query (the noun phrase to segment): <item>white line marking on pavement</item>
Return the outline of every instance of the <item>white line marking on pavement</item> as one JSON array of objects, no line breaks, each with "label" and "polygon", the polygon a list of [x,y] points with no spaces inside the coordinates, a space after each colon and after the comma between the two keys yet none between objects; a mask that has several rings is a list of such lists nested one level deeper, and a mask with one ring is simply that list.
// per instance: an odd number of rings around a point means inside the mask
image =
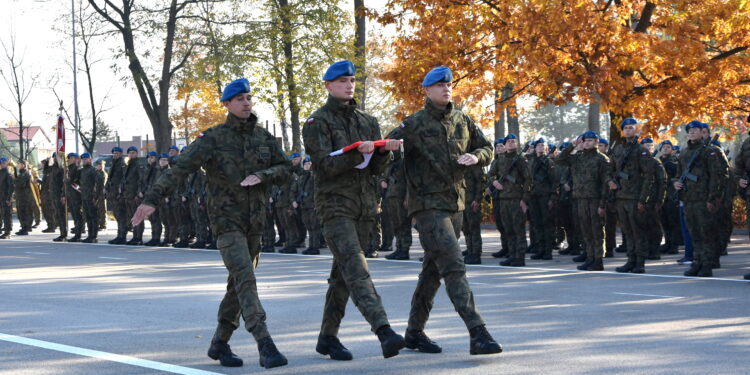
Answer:
[{"label": "white line marking on pavement", "polygon": [[686,297],[674,296],[669,296],[657,295],[647,294],[629,293],[617,292],[613,292],[613,294],[623,295],[642,296],[648,297],[665,298],[672,298],[681,299]]},{"label": "white line marking on pavement", "polygon": [[26,254],[39,255],[50,255],[50,253],[41,252],[37,252],[29,251],[30,252],[25,252]]},{"label": "white line marking on pavement", "polygon": [[97,258],[101,259],[116,260],[127,260],[126,258],[112,257],[103,257],[101,256]]},{"label": "white line marking on pavement", "polygon": [[312,271],[298,270],[298,272],[306,273],[317,274],[321,274],[326,275],[324,274],[329,274],[329,272],[317,271]]},{"label": "white line marking on pavement", "polygon": [[60,344],[39,340],[17,336],[0,333],[0,340],[51,350],[115,362],[177,374],[190,375],[222,375],[218,373],[201,370],[164,363],[127,356]]},{"label": "white line marking on pavement", "polygon": [[476,282],[470,282],[470,284],[475,285],[480,285],[495,286],[495,284],[486,283]]}]

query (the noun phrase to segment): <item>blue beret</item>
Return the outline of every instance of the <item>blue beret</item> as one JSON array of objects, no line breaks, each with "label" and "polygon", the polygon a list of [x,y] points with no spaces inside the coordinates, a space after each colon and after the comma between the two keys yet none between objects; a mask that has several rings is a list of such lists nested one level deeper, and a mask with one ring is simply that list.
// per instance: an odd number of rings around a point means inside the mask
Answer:
[{"label": "blue beret", "polygon": [[670,140],[666,140],[662,142],[661,141],[661,146],[666,145],[668,145],[673,146],[672,142]]},{"label": "blue beret", "polygon": [[169,157],[168,153],[161,153],[160,156],[160,158],[169,158]]},{"label": "blue beret", "polygon": [[3,163],[8,162],[8,159],[4,157],[0,157],[0,163]]},{"label": "blue beret", "polygon": [[308,156],[306,157],[305,157],[303,161],[304,163],[311,162],[311,158],[312,157]]},{"label": "blue beret", "polygon": [[495,145],[500,144],[505,144],[505,138],[499,138],[497,139],[496,139],[494,143]]},{"label": "blue beret", "polygon": [[685,128],[686,132],[693,128],[703,129],[703,123],[699,122],[701,121],[694,120],[685,125]]},{"label": "blue beret", "polygon": [[156,151],[152,151],[148,152],[147,156],[152,157],[150,156],[157,157],[159,155]]},{"label": "blue beret", "polygon": [[636,119],[632,118],[625,118],[621,123],[621,129],[625,129],[623,128],[627,125],[637,125],[638,123],[638,121]]},{"label": "blue beret", "polygon": [[440,82],[452,82],[452,72],[448,67],[440,66],[433,69],[425,75],[422,84],[423,87],[428,87]]},{"label": "blue beret", "polygon": [[552,148],[555,147],[555,144],[551,142],[547,144],[548,148]]},{"label": "blue beret", "polygon": [[511,133],[507,134],[509,135],[506,135],[505,139],[506,141],[512,139],[518,139],[518,138],[515,134]]},{"label": "blue beret", "polygon": [[299,154],[301,153],[293,152],[295,153],[291,154],[290,158],[294,158],[302,156]]},{"label": "blue beret", "polygon": [[179,149],[176,145],[172,145],[168,148],[171,150],[179,151]]},{"label": "blue beret", "polygon": [[709,129],[710,127],[708,123],[705,123],[701,122],[700,125],[701,125],[701,129]]},{"label": "blue beret", "polygon": [[183,151],[187,150],[187,146],[183,146],[180,150],[180,152],[185,152]]},{"label": "blue beret", "polygon": [[111,152],[113,153],[118,152],[122,153],[123,151],[122,147],[116,146],[112,148]]},{"label": "blue beret", "polygon": [[250,92],[250,86],[249,81],[245,78],[241,78],[233,81],[228,84],[224,89],[222,96],[220,100],[222,102],[230,100],[237,95]]},{"label": "blue beret", "polygon": [[130,151],[138,152],[138,148],[135,146],[131,146],[127,148],[127,152],[132,152]]},{"label": "blue beret", "polygon": [[582,140],[590,139],[594,139],[598,140],[599,138],[599,137],[594,131],[590,130],[589,130],[585,132],[580,136]]},{"label": "blue beret", "polygon": [[572,143],[570,142],[562,142],[559,147],[560,149],[564,149],[572,146]]},{"label": "blue beret", "polygon": [[84,159],[91,158],[91,154],[87,152],[86,152],[80,155],[81,160],[82,159]]},{"label": "blue beret", "polygon": [[599,142],[600,144],[609,145],[609,143],[607,139],[603,138],[599,138]]},{"label": "blue beret", "polygon": [[342,76],[354,76],[356,72],[354,65],[351,61],[347,60],[343,60],[331,64],[325,73],[323,77],[323,81],[332,81]]},{"label": "blue beret", "polygon": [[78,158],[80,156],[77,153],[73,152],[69,153],[68,153],[67,157],[69,158],[73,158],[74,157]]},{"label": "blue beret", "polygon": [[681,149],[679,145],[674,145],[673,148],[675,151],[680,151],[680,149]]},{"label": "blue beret", "polygon": [[542,137],[540,137],[540,138],[533,142],[532,143],[533,146],[535,146],[541,143],[544,144],[546,144],[546,140]]},{"label": "blue beret", "polygon": [[642,139],[640,143],[641,144],[654,143],[653,139],[649,137],[645,137],[647,138]]}]

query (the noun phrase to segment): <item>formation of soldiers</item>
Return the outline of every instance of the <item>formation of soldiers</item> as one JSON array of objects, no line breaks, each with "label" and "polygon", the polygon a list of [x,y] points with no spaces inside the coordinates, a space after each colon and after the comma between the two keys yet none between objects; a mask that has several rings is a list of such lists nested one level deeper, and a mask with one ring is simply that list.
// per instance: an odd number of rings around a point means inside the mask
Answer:
[{"label": "formation of soldiers", "polygon": [[[514,133],[494,141],[494,148],[471,118],[452,105],[452,72],[446,67],[435,68],[424,77],[425,106],[382,139],[377,119],[357,109],[354,99],[354,65],[346,60],[331,65],[323,79],[330,96],[326,104],[311,115],[303,129],[307,158],[297,153],[286,156],[274,138],[259,125],[253,112],[247,79],[230,82],[220,99],[230,112],[225,123],[206,130],[187,148],[170,147],[168,153],[149,152],[143,161],[135,147],[112,149],[112,162],[107,170],[88,153],[44,160],[39,177],[21,160],[11,171],[8,160],[0,157],[0,196],[3,240],[12,232],[11,209],[14,196],[21,228],[15,235],[27,235],[44,218],[48,226],[43,232],[60,232],[54,241],[95,243],[110,210],[117,223],[117,235],[109,244],[218,248],[229,273],[227,292],[219,308],[218,323],[208,354],[225,366],[241,366],[243,362],[227,345],[241,318],[258,343],[261,367],[271,368],[288,364],[275,346],[265,324],[266,315],[258,298],[254,272],[261,252],[295,253],[307,243],[302,254],[319,254],[321,248],[330,248],[333,261],[316,351],[335,360],[351,360],[354,356],[336,337],[349,297],[380,340],[384,358],[395,356],[404,347],[434,354],[443,350],[423,332],[442,278],[451,302],[470,332],[470,354],[494,354],[503,350],[486,329],[466,277],[465,265],[482,263],[482,205],[489,201],[502,247],[492,254],[503,266],[524,267],[526,258],[551,261],[555,249],[581,263],[578,270],[603,271],[605,259],[623,251],[628,259],[616,272],[645,273],[647,261],[678,252],[678,246],[685,245],[686,276],[710,277],[726,250],[731,232],[732,201],[737,193],[744,196],[750,169],[750,140],[744,143],[733,168],[705,123],[694,121],[685,126],[689,140],[681,152],[668,140],[656,146],[651,138],[638,139],[639,123],[631,117],[622,121],[623,141],[613,145],[590,130],[570,142],[553,145],[541,138],[523,145]],[[364,260],[388,251],[387,259],[408,260],[414,226],[425,254],[404,337],[393,332]],[[151,221],[151,239],[143,243],[144,219]],[[467,249],[462,253],[457,242],[463,231]],[[621,228],[621,245],[616,247],[616,226]],[[73,227],[68,231],[68,216],[72,217]]]}]

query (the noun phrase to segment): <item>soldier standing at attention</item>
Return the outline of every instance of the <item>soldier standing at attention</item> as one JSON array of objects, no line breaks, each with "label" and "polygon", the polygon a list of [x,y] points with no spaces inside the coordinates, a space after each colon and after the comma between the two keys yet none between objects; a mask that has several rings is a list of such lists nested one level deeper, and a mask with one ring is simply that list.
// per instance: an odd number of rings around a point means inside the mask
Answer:
[{"label": "soldier standing at attention", "polygon": [[[397,355],[404,346],[404,338],[392,331],[380,297],[376,291],[369,273],[362,247],[370,243],[369,235],[376,216],[376,188],[372,177],[382,174],[391,157],[391,152],[400,148],[398,141],[389,142],[386,146],[376,150],[372,141],[381,139],[379,124],[375,118],[359,110],[353,97],[355,90],[355,69],[352,61],[339,61],[330,66],[322,79],[329,94],[326,104],[314,112],[303,128],[305,148],[311,157],[314,176],[316,209],[323,226],[323,232],[328,246],[334,257],[316,351],[335,360],[352,360],[352,353],[342,345],[337,337],[349,296],[380,339],[383,356],[387,358]],[[329,154],[358,141],[363,141],[355,150],[336,156]]]},{"label": "soldier standing at attention", "polygon": [[305,157],[303,164],[303,170],[296,183],[293,188],[293,196],[294,198],[293,207],[300,211],[306,230],[309,234],[308,247],[301,253],[307,255],[316,255],[321,254],[319,250],[321,231],[319,220],[315,211],[314,186],[314,178],[312,170],[312,163],[310,157]]},{"label": "soldier standing at attention", "polygon": [[[501,249],[498,251],[491,254],[494,258],[500,258],[507,257],[509,248],[505,231],[502,225],[502,220],[500,212],[500,207],[497,188],[496,189],[490,181],[485,192],[487,196],[491,198],[492,206],[492,212],[496,227],[501,237]],[[489,169],[492,170],[505,153],[505,138],[497,138],[494,143],[494,151],[495,155]]]},{"label": "soldier standing at attention", "polygon": [[6,239],[10,237],[12,229],[12,200],[14,189],[13,177],[8,168],[8,159],[3,156],[0,160],[0,219],[2,222],[0,228],[5,232],[0,237],[0,239]]},{"label": "soldier standing at attention", "polygon": [[667,187],[666,196],[660,214],[661,223],[664,233],[665,242],[660,248],[660,253],[673,254],[678,254],[678,245],[681,240],[679,212],[679,203],[672,199],[674,195],[674,186],[669,182],[677,178],[677,170],[679,161],[673,154],[673,145],[671,141],[666,140],[661,143],[660,148],[661,155],[660,159],[667,176]]},{"label": "soldier standing at attention", "polygon": [[53,153],[53,157],[54,161],[52,165],[49,169],[50,177],[50,189],[54,206],[55,217],[59,228],[60,235],[52,240],[56,242],[62,242],[67,240],[68,228],[68,224],[66,206],[65,188],[64,183],[64,173],[63,169],[60,165],[56,153]]},{"label": "soldier standing at attention", "polygon": [[464,264],[481,264],[482,245],[481,226],[482,213],[481,208],[483,192],[485,184],[485,176],[482,166],[478,165],[475,165],[465,168],[464,174],[465,184],[465,197],[464,201],[466,206],[463,212],[463,217],[462,230],[465,236],[466,252],[464,259]]},{"label": "soldier standing at attention", "polygon": [[530,160],[530,169],[533,180],[531,196],[529,203],[529,221],[536,235],[532,240],[531,248],[536,249],[535,254],[531,255],[530,259],[536,259],[551,260],[554,243],[554,229],[553,210],[559,180],[555,179],[554,163],[548,157],[548,147],[544,139],[540,137],[533,145],[535,153]]},{"label": "soldier standing at attention", "polygon": [[80,181],[79,168],[80,158],[77,153],[69,153],[68,156],[67,177],[65,183],[65,189],[67,200],[68,209],[73,220],[74,226],[72,230],[74,236],[67,241],[71,242],[79,242],[81,239],[81,234],[85,226],[82,210],[82,205],[80,189]]},{"label": "soldier standing at attention", "polygon": [[428,72],[422,83],[426,97],[425,108],[406,118],[403,123],[389,134],[389,138],[404,140],[404,159],[409,215],[416,219],[420,241],[425,252],[422,270],[412,299],[410,315],[405,337],[407,348],[429,353],[438,353],[443,350],[423,332],[442,278],[446,285],[446,291],[455,309],[463,320],[470,334],[470,355],[499,353],[503,350],[487,331],[483,320],[475,307],[473,294],[466,277],[466,270],[457,239],[462,222],[462,212],[464,208],[464,175],[467,167],[488,165],[492,158],[492,146],[472,119],[454,107],[452,100],[452,74],[449,68],[442,66]]},{"label": "soldier standing at attention", "polygon": [[386,196],[386,219],[391,220],[394,236],[396,239],[396,250],[385,256],[386,259],[393,260],[408,260],[410,247],[412,243],[412,221],[408,214],[406,195],[406,181],[403,156],[397,152],[396,158],[387,169],[385,181],[387,185]]},{"label": "soldier standing at attention", "polygon": [[[104,230],[107,226],[107,220],[106,197],[106,192],[103,190],[97,202],[97,209],[99,230]],[[101,182],[102,186],[105,186],[107,179],[107,173],[104,169],[105,160],[100,160],[95,163],[95,168],[98,174],[98,178]]]},{"label": "soldier standing at attention", "polygon": [[40,185],[41,191],[41,203],[42,213],[48,226],[41,233],[54,233],[56,230],[56,218],[54,209],[55,205],[52,197],[50,172],[51,167],[50,164],[50,158],[42,160],[42,177]]},{"label": "soldier standing at attention", "polygon": [[620,123],[624,138],[623,142],[614,146],[611,151],[611,179],[608,184],[614,197],[618,212],[618,217],[626,244],[628,260],[623,266],[615,268],[617,272],[645,273],[645,261],[648,254],[648,242],[645,234],[647,230],[643,216],[646,212],[646,205],[652,192],[655,174],[653,170],[654,164],[648,159],[652,158],[647,149],[638,143],[637,134],[638,121],[633,118],[626,118]]},{"label": "soldier standing at attention", "polygon": [[19,232],[14,233],[17,235],[28,235],[32,228],[34,217],[33,210],[35,202],[34,194],[32,188],[32,177],[27,168],[27,164],[25,160],[19,160],[18,164],[18,168],[16,172],[15,185],[14,191],[15,190],[17,214],[21,227]]},{"label": "soldier standing at attention", "polygon": [[507,238],[509,249],[508,258],[499,264],[504,266],[519,267],[525,266],[525,254],[527,246],[525,228],[526,214],[532,186],[532,182],[526,158],[518,152],[518,139],[516,135],[511,133],[506,136],[505,146],[506,151],[493,165],[488,174],[488,179],[497,192],[499,212]]},{"label": "soldier standing at attention", "polygon": [[[614,257],[614,250],[617,246],[616,241],[617,211],[614,202],[607,202],[607,206],[605,222],[605,258]],[[600,138],[597,146],[600,153],[605,155],[609,155],[609,144],[608,140],[604,138]]]},{"label": "soldier standing at attention", "polygon": [[[141,161],[138,155],[138,148],[134,146],[130,146],[127,150],[129,160],[128,161],[126,170],[122,184],[123,187],[122,191],[124,200],[126,204],[127,210],[126,218],[132,217],[143,198],[143,190],[145,185],[146,175],[146,167]],[[125,242],[128,245],[143,245],[142,238],[145,225],[141,224],[132,228],[133,232],[133,236],[130,241]]]},{"label": "soldier standing at attention", "polygon": [[202,167],[208,172],[207,201],[212,229],[218,237],[218,247],[224,263],[229,273],[227,291],[219,307],[218,324],[207,355],[213,359],[218,359],[223,366],[235,367],[243,365],[242,360],[231,352],[228,342],[233,333],[239,326],[239,317],[244,319],[246,328],[254,337],[258,345],[260,366],[269,368],[287,365],[287,360],[277,349],[266,327],[266,315],[258,297],[255,274],[254,270],[259,261],[260,243],[265,217],[263,213],[267,199],[267,185],[271,183],[282,184],[291,174],[291,166],[272,135],[257,124],[258,120],[252,109],[249,80],[242,78],[228,84],[224,90],[221,100],[229,112],[225,123],[202,132],[178,159],[174,166],[161,176],[147,193],[132,220],[135,227],[156,210],[156,206],[179,185],[183,185],[190,174]]},{"label": "soldier standing at attention", "polygon": [[87,237],[81,241],[84,243],[97,243],[98,227],[98,209],[97,207],[98,201],[102,199],[103,182],[95,168],[91,164],[92,161],[90,153],[83,153],[81,156],[83,166],[80,170],[80,190],[83,209],[86,218],[87,230]]},{"label": "soldier standing at attention", "polygon": [[572,196],[577,202],[577,212],[575,216],[578,220],[584,239],[586,258],[585,262],[576,268],[580,270],[597,271],[603,271],[604,243],[604,223],[606,212],[607,185],[611,178],[608,158],[598,150],[597,145],[599,138],[597,134],[589,130],[573,142],[574,147],[568,147],[557,157],[556,164],[569,166],[572,179]]},{"label": "soldier standing at attention", "polygon": [[113,159],[108,175],[108,179],[105,186],[105,192],[108,201],[107,205],[112,212],[117,222],[117,237],[107,242],[110,244],[125,244],[128,230],[126,201],[123,198],[122,184],[125,176],[127,165],[122,157],[123,149],[117,146],[112,149]]},{"label": "soldier standing at attention", "polygon": [[[142,192],[144,195],[157,180],[161,173],[162,168],[159,162],[160,158],[158,153],[154,151],[150,151],[147,155],[147,163],[145,183]],[[146,246],[158,246],[161,242],[161,234],[163,230],[162,223],[167,215],[162,215],[163,211],[161,201],[155,212],[148,218],[151,226],[151,239],[143,244]]]}]

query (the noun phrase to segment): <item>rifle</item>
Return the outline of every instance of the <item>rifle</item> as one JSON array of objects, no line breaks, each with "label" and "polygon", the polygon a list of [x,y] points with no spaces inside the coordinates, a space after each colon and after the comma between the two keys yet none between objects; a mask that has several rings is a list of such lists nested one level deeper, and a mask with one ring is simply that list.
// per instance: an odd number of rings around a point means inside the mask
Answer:
[{"label": "rifle", "polygon": [[309,195],[308,194],[304,189],[311,175],[311,172],[308,172],[304,177],[300,185],[299,184],[300,187],[296,197],[295,198],[295,202],[297,202],[298,206],[295,210],[297,214],[299,214],[301,209],[304,198]]},{"label": "rifle", "polygon": [[685,184],[687,180],[697,182],[699,177],[691,173],[692,168],[694,167],[697,162],[698,158],[703,152],[708,145],[712,142],[718,139],[719,135],[717,132],[711,139],[707,139],[702,142],[700,148],[692,154],[690,159],[687,164],[682,174],[678,180],[683,186],[681,190],[673,190],[671,199],[675,202],[679,202],[681,199],[681,194],[686,188]]},{"label": "rifle", "polygon": [[608,194],[607,201],[612,202],[615,200],[615,193],[620,187],[620,180],[622,179],[627,181],[630,177],[624,170],[625,166],[626,166],[630,156],[632,154],[633,150],[637,148],[637,136],[630,145],[626,153],[621,160],[620,167],[617,173],[614,177],[614,182],[617,186],[617,189],[609,189]]}]

